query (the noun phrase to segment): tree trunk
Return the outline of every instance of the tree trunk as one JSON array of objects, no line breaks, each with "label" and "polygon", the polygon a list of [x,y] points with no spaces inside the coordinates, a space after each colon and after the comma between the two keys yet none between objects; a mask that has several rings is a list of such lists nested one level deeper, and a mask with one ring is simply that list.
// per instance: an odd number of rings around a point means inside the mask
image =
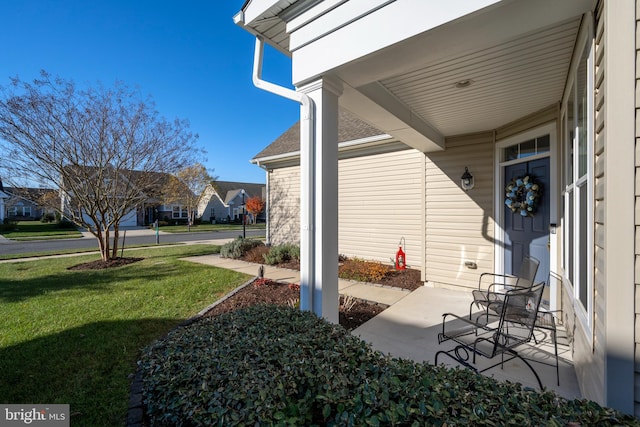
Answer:
[{"label": "tree trunk", "polygon": [[112,250],[111,259],[114,259],[118,257],[117,251],[118,253],[119,239],[119,229],[118,224],[114,225],[113,240],[113,245]]}]

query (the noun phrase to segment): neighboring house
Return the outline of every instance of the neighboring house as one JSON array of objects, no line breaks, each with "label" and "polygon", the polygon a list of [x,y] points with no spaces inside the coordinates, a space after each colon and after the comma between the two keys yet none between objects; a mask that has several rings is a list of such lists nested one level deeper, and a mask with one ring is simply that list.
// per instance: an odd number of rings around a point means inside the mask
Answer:
[{"label": "neighboring house", "polygon": [[[197,215],[203,222],[225,222],[241,220],[243,209],[243,202],[252,197],[259,197],[266,201],[266,186],[263,184],[222,181],[216,181],[206,187],[198,202]],[[257,218],[258,221],[264,221],[267,214],[263,211]],[[245,211],[248,220],[253,220],[252,215]]]},{"label": "neighboring house", "polygon": [[56,190],[41,188],[26,188],[4,187],[4,194],[8,196],[4,201],[4,217],[14,220],[38,220],[47,213],[54,214],[56,210],[51,207],[47,207],[45,201],[48,200],[53,203],[55,200],[59,200]]},{"label": "neighboring house", "polygon": [[[119,223],[119,227],[130,227],[150,225],[156,220],[170,222],[183,222],[188,220],[188,210],[186,205],[180,201],[180,194],[173,194],[169,196],[167,192],[170,180],[175,179],[171,174],[155,172],[131,171],[125,171],[120,174],[120,183],[133,183],[132,187],[137,193],[136,198],[142,201],[124,215]],[[63,212],[69,211],[69,201],[74,195],[62,192],[62,208]],[[83,173],[91,179],[93,175],[85,166]],[[182,186],[182,192],[187,195],[191,191],[186,186]],[[84,221],[88,223],[93,222],[83,213]],[[173,192],[179,192],[173,184]],[[196,198],[191,193],[191,199]],[[114,180],[112,178],[106,180]]]},{"label": "neighboring house", "polygon": [[[640,343],[640,231],[640,202],[637,189],[640,161],[635,152],[640,136],[637,57],[640,38],[640,0],[575,0],[373,1],[266,0],[258,2],[247,1],[234,19],[240,25],[291,58],[294,92],[278,91],[301,102],[302,135],[297,146],[294,127],[253,160],[266,170],[269,189],[269,234],[271,241],[301,241],[301,307],[337,321],[337,261],[338,250],[382,260],[392,256],[401,235],[407,239],[408,264],[421,269],[425,281],[431,285],[473,289],[481,272],[512,273],[524,254],[541,258],[540,279],[549,269],[563,276],[563,284],[549,290],[550,308],[562,310],[562,320],[571,337],[573,360],[583,396],[640,417],[640,368],[636,368],[636,348]],[[505,205],[515,197],[506,188],[514,179],[528,176],[539,185],[534,215],[515,213]],[[474,178],[474,187],[464,191],[460,182],[466,167]],[[358,122],[370,129],[361,133],[353,131]],[[254,81],[271,91],[256,73]]]},{"label": "neighboring house", "polygon": [[2,180],[0,178],[0,223],[1,225],[4,221],[6,212],[5,211],[5,205],[6,201],[10,198],[10,195],[6,193],[2,183]]}]

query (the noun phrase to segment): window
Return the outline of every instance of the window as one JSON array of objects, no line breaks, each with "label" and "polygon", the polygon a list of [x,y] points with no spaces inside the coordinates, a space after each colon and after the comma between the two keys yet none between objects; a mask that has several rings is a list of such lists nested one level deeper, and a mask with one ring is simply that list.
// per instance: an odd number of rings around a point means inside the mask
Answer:
[{"label": "window", "polygon": [[172,208],[172,218],[175,219],[184,219],[188,218],[187,206],[177,205],[173,205]]},{"label": "window", "polygon": [[22,206],[21,204],[17,204],[19,205],[12,206],[7,209],[8,216],[10,217],[14,217],[18,216],[23,217],[30,217],[31,215],[31,206]]},{"label": "window", "polygon": [[563,225],[564,229],[562,250],[565,275],[571,285],[577,313],[586,326],[591,327],[592,323],[593,257],[593,190],[593,167],[591,163],[593,158],[593,99],[592,42],[583,38],[583,48],[578,62],[570,74],[570,87],[563,110],[563,186]]},{"label": "window", "polygon": [[520,159],[550,152],[550,135],[545,135],[534,139],[510,146],[505,148],[503,154],[503,161],[507,161]]}]

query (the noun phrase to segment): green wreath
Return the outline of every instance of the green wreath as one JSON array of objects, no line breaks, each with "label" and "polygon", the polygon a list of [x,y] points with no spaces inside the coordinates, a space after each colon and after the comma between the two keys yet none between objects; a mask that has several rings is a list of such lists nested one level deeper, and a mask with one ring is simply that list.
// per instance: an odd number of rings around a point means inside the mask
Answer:
[{"label": "green wreath", "polygon": [[520,215],[524,217],[529,216],[533,217],[536,211],[539,199],[541,195],[541,184],[534,182],[533,176],[526,176],[512,179],[506,187],[506,194],[505,205],[515,213],[515,212],[519,211]]}]

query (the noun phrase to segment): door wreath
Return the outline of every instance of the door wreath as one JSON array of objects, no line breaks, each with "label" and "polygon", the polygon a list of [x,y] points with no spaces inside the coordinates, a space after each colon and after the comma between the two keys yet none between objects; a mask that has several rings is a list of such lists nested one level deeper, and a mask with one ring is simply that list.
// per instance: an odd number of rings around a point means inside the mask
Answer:
[{"label": "door wreath", "polygon": [[534,178],[528,175],[527,176],[515,178],[511,180],[505,189],[506,193],[505,205],[515,213],[515,212],[519,211],[520,215],[524,217],[529,216],[534,217],[541,193],[541,185],[535,182]]}]

